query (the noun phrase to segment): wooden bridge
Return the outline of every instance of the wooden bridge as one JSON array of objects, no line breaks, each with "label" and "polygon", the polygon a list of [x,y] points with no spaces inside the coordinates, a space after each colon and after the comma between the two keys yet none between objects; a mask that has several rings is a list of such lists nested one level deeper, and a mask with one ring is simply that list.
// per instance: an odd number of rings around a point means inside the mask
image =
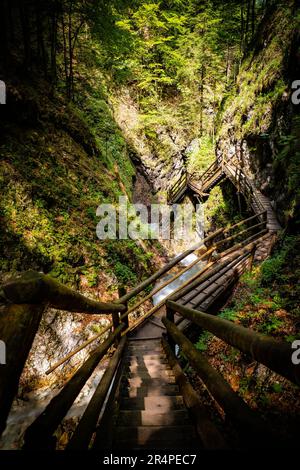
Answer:
[{"label": "wooden bridge", "polygon": [[243,195],[249,207],[255,213],[267,211],[267,227],[270,232],[276,232],[281,229],[269,199],[258,190],[255,187],[252,181],[247,175],[236,158],[222,159],[221,161],[215,160],[197,181],[185,172],[179,178],[168,190],[168,204],[174,204],[180,202],[187,193],[194,195],[204,202],[207,198],[211,190],[222,181],[227,178],[231,181],[236,188],[238,193]]},{"label": "wooden bridge", "polygon": [[[291,346],[215,316],[223,300],[242,273],[252,267],[253,262],[267,256],[268,252],[261,251],[266,242],[280,227],[270,206],[252,186],[246,177],[239,175],[239,186],[254,211],[252,216],[228,228],[221,228],[179,256],[127,293],[121,288],[119,301],[106,304],[92,300],[62,285],[46,275],[30,272],[2,286],[0,292],[2,311],[0,319],[0,336],[7,344],[7,366],[0,366],[0,431],[3,432],[12,402],[17,392],[19,379],[45,308],[53,306],[57,309],[93,314],[111,315],[111,322],[106,329],[80,346],[51,367],[47,373],[51,373],[83,348],[97,340],[102,341],[27,430],[24,437],[24,449],[54,449],[56,445],[55,433],[85,384],[103,358],[110,352],[111,359],[95,392],[66,446],[66,450],[150,449],[226,448],[231,446],[210,419],[208,411],[182,369],[177,354],[178,348],[199,375],[206,388],[226,417],[238,431],[241,447],[276,446],[276,439],[269,425],[237,395],[224,379],[195,348],[186,335],[191,327],[206,330],[296,384],[300,384],[300,367],[292,364],[291,358],[292,352]],[[202,198],[222,178],[237,178],[236,167],[218,170],[215,163],[199,183],[197,192]],[[179,280],[197,266],[197,272],[181,283],[178,288],[152,308],[142,317],[136,320],[133,316],[145,302],[174,281]],[[187,177],[184,185],[178,184],[170,193],[173,202],[180,199],[183,187],[195,188]],[[186,267],[180,267],[180,262],[193,253],[196,259]],[[168,279],[153,287],[167,273]]]}]

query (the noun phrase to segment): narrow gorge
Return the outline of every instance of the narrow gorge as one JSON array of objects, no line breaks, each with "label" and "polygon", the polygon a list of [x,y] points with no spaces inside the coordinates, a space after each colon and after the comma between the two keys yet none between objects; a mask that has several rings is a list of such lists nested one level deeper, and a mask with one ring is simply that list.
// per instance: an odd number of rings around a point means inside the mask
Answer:
[{"label": "narrow gorge", "polygon": [[[282,448],[286,452],[296,449],[300,414],[300,309],[299,305],[300,243],[300,145],[300,10],[298,1],[255,0],[146,0],[84,0],[3,0],[0,9],[4,18],[1,30],[0,77],[1,126],[0,131],[0,335],[1,346],[0,377],[0,450],[85,450],[122,452],[223,449],[238,450]],[[106,220],[105,234],[100,230]]]}]

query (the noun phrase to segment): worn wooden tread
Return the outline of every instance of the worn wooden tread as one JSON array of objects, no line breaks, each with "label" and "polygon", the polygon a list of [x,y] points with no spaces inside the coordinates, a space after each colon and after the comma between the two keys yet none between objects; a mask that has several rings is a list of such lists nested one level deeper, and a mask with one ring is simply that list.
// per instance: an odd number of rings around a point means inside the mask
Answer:
[{"label": "worn wooden tread", "polygon": [[177,385],[173,384],[163,384],[159,386],[143,385],[139,387],[130,387],[130,388],[123,386],[120,391],[120,392],[123,397],[132,398],[150,396],[157,396],[166,395],[168,396],[179,395],[179,389]]},{"label": "worn wooden tread", "polygon": [[153,414],[169,412],[170,410],[174,410],[183,409],[184,405],[183,399],[181,395],[176,396],[150,396],[130,398],[121,398],[120,408],[123,410],[144,410],[151,411]]},{"label": "worn wooden tread", "polygon": [[180,410],[173,410],[166,413],[152,413],[152,411],[142,410],[124,410],[119,413],[118,422],[119,426],[130,426],[134,427],[139,426],[164,426],[185,425],[189,425],[190,421],[188,413],[185,409]]},{"label": "worn wooden tread", "polygon": [[156,373],[158,372],[162,372],[166,371],[171,372],[171,368],[166,364],[156,363],[157,364],[141,363],[133,363],[135,364],[130,364],[126,365],[124,369],[127,375],[128,374],[139,374],[139,373],[143,374],[147,374],[147,373],[151,376]]},{"label": "worn wooden tread", "polygon": [[174,376],[168,376],[166,375],[165,377],[157,378],[153,378],[149,377],[145,378],[137,377],[129,378],[131,377],[122,377],[122,382],[125,383],[125,382],[131,387],[149,386],[149,385],[153,386],[171,384],[175,384],[175,380]]},{"label": "worn wooden tread", "polygon": [[167,444],[172,447],[176,442],[176,446],[182,444],[185,448],[185,444],[195,439],[195,430],[193,426],[189,425],[182,425],[180,426],[141,426],[135,427],[121,426],[117,427],[115,440],[121,445],[126,443],[131,447],[136,445],[141,446],[150,445],[156,443],[162,443],[163,447]]}]

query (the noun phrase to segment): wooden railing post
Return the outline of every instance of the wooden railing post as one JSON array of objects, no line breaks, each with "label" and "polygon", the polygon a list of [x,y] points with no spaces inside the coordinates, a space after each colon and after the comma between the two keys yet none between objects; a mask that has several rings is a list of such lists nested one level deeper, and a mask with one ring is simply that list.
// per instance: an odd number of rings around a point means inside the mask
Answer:
[{"label": "wooden railing post", "polygon": [[[174,320],[175,320],[174,316],[174,312],[170,307],[166,306],[166,318],[171,322],[174,324]],[[167,339],[170,347],[173,353],[175,354],[175,343],[172,336],[167,331]]]},{"label": "wooden railing post", "polygon": [[249,269],[251,273],[253,269],[254,259],[255,259],[256,245],[254,245],[251,251],[250,259],[249,264]]},{"label": "wooden railing post", "polygon": [[[118,312],[113,312],[112,315],[113,331],[114,333],[117,329],[120,323],[120,317]],[[115,344],[118,345],[120,337],[119,335],[116,339]]]},{"label": "wooden railing post", "polygon": [[22,304],[18,305],[14,304],[10,304],[1,309],[0,322],[0,338],[4,343],[6,347],[6,364],[0,364],[0,401],[1,405],[0,414],[0,436],[6,427],[6,421],[14,398],[17,392],[21,374],[28,356],[35,336],[38,330],[39,326],[45,306],[44,304]]},{"label": "wooden railing post", "polygon": [[[119,286],[118,290],[119,294],[119,298],[126,296],[127,292],[125,287],[123,286]],[[127,329],[129,326],[129,321],[128,316],[126,316],[122,319],[122,323],[126,324],[125,325],[125,329]],[[126,311],[121,313],[124,315],[128,309],[128,302],[126,301],[121,303],[126,306]]]}]

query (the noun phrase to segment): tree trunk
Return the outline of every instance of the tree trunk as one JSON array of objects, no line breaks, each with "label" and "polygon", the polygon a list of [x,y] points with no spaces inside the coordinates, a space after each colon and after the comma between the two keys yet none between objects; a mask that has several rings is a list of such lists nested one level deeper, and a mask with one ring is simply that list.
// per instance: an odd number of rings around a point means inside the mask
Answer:
[{"label": "tree trunk", "polygon": [[19,11],[21,23],[23,39],[24,51],[24,66],[26,70],[30,70],[29,69],[31,65],[31,48],[30,44],[31,42],[31,38],[29,20],[30,17],[29,12],[28,5],[24,2],[21,0],[19,2]]},{"label": "tree trunk", "polygon": [[253,39],[255,31],[255,0],[252,0],[252,22],[251,20],[252,26],[252,39]]}]

